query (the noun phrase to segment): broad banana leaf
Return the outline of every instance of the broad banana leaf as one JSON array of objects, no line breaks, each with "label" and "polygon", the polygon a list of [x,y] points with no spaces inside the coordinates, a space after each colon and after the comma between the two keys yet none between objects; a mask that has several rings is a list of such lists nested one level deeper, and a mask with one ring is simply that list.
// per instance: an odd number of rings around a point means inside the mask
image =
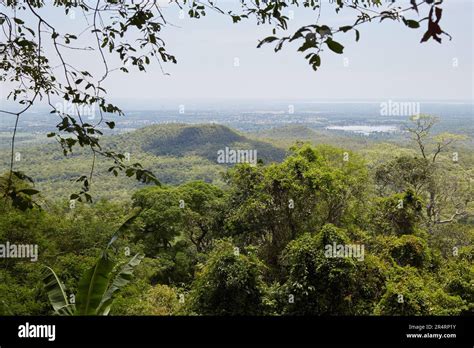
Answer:
[{"label": "broad banana leaf", "polygon": [[76,315],[96,315],[103,296],[108,286],[110,274],[115,264],[109,259],[107,252],[104,251],[99,259],[94,266],[85,273],[79,282],[76,298]]},{"label": "broad banana leaf", "polygon": [[97,313],[104,315],[108,315],[110,311],[113,299],[114,294],[119,291],[131,281],[132,277],[135,267],[139,265],[144,256],[145,255],[136,254],[128,263],[124,265],[116,275],[112,283],[106,292],[103,297]]},{"label": "broad banana leaf", "polygon": [[44,287],[55,312],[61,315],[72,315],[75,309],[74,304],[70,304],[68,301],[65,287],[59,279],[54,271],[50,268],[46,266],[46,274],[43,279]]}]

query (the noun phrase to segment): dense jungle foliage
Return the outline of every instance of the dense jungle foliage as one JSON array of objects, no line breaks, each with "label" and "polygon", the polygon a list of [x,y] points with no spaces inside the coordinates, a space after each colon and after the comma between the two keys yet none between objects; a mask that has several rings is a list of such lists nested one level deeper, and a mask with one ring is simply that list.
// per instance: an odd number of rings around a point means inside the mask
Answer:
[{"label": "dense jungle foliage", "polygon": [[[473,260],[474,221],[472,217],[472,151],[459,152],[456,162],[452,157],[452,149],[442,146],[438,153],[435,140],[425,145],[423,154],[416,146],[402,147],[382,143],[371,149],[352,151],[328,145],[313,145],[308,142],[295,143],[282,160],[223,166],[219,185],[197,179],[174,185],[166,184],[127,189],[129,196],[114,200],[100,199],[91,204],[54,199],[37,194],[18,197],[24,205],[9,201],[0,205],[0,240],[18,244],[38,244],[38,262],[11,258],[0,261],[0,315],[97,314],[124,315],[471,315],[474,309]],[[327,245],[358,245],[364,248],[361,257],[327,256]],[[95,307],[85,308],[83,290],[88,286],[99,293]],[[101,269],[102,283],[94,285],[90,275],[91,269]],[[18,187],[33,189],[33,184],[26,179],[14,178]],[[160,140],[172,142],[175,153],[181,149],[171,135]],[[219,146],[219,139],[208,138],[207,149]],[[155,146],[155,153],[165,153],[164,146]],[[135,134],[153,134],[157,127]],[[99,176],[97,182],[108,180]]]}]

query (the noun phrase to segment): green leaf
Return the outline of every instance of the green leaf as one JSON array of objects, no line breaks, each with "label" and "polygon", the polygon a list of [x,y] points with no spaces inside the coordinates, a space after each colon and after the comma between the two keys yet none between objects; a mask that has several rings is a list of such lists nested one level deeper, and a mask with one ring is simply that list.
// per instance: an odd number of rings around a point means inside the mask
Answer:
[{"label": "green leaf", "polygon": [[321,64],[321,60],[319,55],[315,54],[316,55],[313,55],[309,61],[310,64],[314,66],[312,67],[319,67]]},{"label": "green leaf", "polygon": [[420,27],[420,25],[418,21],[414,20],[409,20],[403,19],[404,24],[410,28],[414,28],[415,29]]},{"label": "green leaf", "polygon": [[350,26],[342,26],[344,27],[340,27],[339,30],[343,31],[341,32],[346,32],[352,29],[354,27]]},{"label": "green leaf", "polygon": [[12,174],[16,177],[21,180],[28,181],[32,183],[33,183],[33,179],[22,172],[18,171],[12,171]]},{"label": "green leaf", "polygon": [[45,290],[47,294],[51,304],[55,312],[61,315],[72,315],[74,309],[74,305],[68,302],[66,293],[66,289],[55,273],[50,267],[46,267],[45,277],[43,278],[43,282]]},{"label": "green leaf", "polygon": [[103,296],[108,286],[110,274],[114,266],[114,264],[109,258],[106,252],[103,252],[102,255],[94,266],[86,272],[80,280],[78,286],[78,290],[76,298],[76,315],[96,315]]},{"label": "green leaf", "polygon": [[38,190],[29,188],[24,188],[26,189],[22,189],[17,191],[18,193],[22,193],[30,196],[37,194],[41,191]]},{"label": "green leaf", "polygon": [[139,265],[144,256],[145,255],[136,254],[128,263],[124,265],[116,275],[111,285],[106,292],[103,297],[101,303],[97,312],[98,314],[107,315],[109,313],[115,293],[119,292],[119,291],[131,281],[135,267]]},{"label": "green leaf", "polygon": [[271,37],[267,37],[260,41],[258,45],[257,44],[257,48],[259,48],[264,44],[272,42],[276,40],[278,40],[278,38],[274,36],[269,36]]},{"label": "green leaf", "polygon": [[330,38],[329,37],[326,41],[327,46],[334,52],[338,54],[342,54],[343,52],[344,46],[343,46],[339,43],[335,41]]},{"label": "green leaf", "polygon": [[316,43],[314,41],[308,40],[306,41],[305,41],[301,47],[299,47],[298,51],[301,52],[303,52],[307,50],[307,49],[314,48],[316,47]]}]

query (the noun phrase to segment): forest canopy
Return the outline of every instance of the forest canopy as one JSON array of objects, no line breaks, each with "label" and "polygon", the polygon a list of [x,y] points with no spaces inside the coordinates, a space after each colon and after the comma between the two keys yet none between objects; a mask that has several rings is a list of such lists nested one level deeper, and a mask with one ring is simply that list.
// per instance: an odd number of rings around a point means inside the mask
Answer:
[{"label": "forest canopy", "polygon": [[[450,149],[428,134],[423,143],[424,157],[419,149],[411,155],[380,151],[380,161],[369,164],[364,157],[354,152],[327,145],[295,144],[281,162],[236,165],[227,169],[221,186],[201,181],[191,181],[178,185],[149,186],[136,190],[129,200],[82,203],[72,206],[62,201],[34,202],[27,210],[10,202],[1,206],[0,240],[23,245],[39,245],[40,256],[38,263],[17,259],[4,259],[0,276],[1,314],[46,314],[177,315],[460,315],[473,312],[473,237],[471,169],[452,160]],[[84,308],[83,286],[93,287],[97,293],[94,307]],[[93,284],[88,276],[91,269],[99,269],[106,282]]]}]

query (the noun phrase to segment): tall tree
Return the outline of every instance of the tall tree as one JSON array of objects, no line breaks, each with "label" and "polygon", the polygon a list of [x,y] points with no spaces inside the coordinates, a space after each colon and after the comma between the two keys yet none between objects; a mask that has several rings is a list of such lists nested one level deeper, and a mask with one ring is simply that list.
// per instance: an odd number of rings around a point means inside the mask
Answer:
[{"label": "tall tree", "polygon": [[[469,206],[472,201],[474,192],[471,183],[471,178],[470,174],[457,164],[459,154],[456,152],[449,153],[455,150],[455,145],[466,138],[465,136],[447,133],[433,134],[433,128],[439,120],[435,117],[427,115],[417,115],[411,117],[412,124],[407,126],[407,130],[416,145],[423,160],[420,161],[420,165],[417,170],[426,171],[422,168],[428,169],[430,173],[425,176],[424,189],[428,196],[427,200],[426,211],[428,230],[432,232],[435,225],[449,223],[466,216],[468,212]],[[442,155],[447,155],[443,160]]]}]

